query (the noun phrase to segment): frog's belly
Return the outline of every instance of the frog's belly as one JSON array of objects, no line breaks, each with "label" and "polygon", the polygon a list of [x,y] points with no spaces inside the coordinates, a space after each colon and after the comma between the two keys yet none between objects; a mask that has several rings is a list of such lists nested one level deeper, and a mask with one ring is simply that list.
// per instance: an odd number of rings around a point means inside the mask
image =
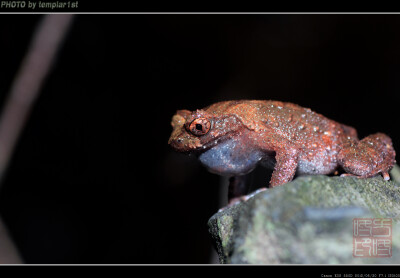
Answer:
[{"label": "frog's belly", "polygon": [[[209,171],[220,175],[231,176],[243,175],[249,173],[256,167],[259,162],[265,167],[272,169],[274,168],[276,162],[274,153],[263,152],[252,147],[238,139],[232,139],[219,144],[203,153],[199,156],[199,160]],[[333,172],[337,167],[336,155],[335,152],[328,152],[320,151],[311,156],[306,154],[310,152],[302,152],[299,157],[296,173],[301,175],[304,174],[328,174]]]},{"label": "frog's belly", "polygon": [[324,153],[320,153],[322,154],[311,157],[304,156],[300,155],[297,168],[297,174],[330,174],[336,170],[337,166],[336,156],[332,154]]},{"label": "frog's belly", "polygon": [[201,162],[209,171],[220,175],[231,176],[243,175],[248,173],[254,169],[263,156],[261,151],[254,149],[237,139],[232,139],[219,144],[203,153],[198,157]]},{"label": "frog's belly", "polygon": [[[302,152],[299,156],[297,167],[296,170],[296,174],[300,175],[317,174],[329,174],[335,171],[337,167],[336,154],[334,153],[322,152],[312,156],[306,155],[306,152]],[[269,154],[264,157],[260,164],[269,169],[274,169],[276,162],[275,158],[275,154]]]}]

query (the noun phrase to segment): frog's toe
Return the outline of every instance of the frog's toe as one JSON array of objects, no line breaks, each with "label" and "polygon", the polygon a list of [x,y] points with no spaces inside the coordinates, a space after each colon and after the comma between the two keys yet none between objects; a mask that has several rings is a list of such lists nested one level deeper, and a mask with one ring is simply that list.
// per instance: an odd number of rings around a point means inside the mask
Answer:
[{"label": "frog's toe", "polygon": [[382,175],[385,181],[386,179],[386,181],[390,180],[390,176],[388,172],[382,172]]}]

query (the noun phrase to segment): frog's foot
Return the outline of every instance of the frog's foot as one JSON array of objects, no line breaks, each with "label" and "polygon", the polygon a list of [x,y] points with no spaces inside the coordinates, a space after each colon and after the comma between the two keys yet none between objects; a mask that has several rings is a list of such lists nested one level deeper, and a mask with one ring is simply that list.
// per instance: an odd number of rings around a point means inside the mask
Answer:
[{"label": "frog's foot", "polygon": [[244,196],[236,197],[229,199],[228,204],[226,206],[219,209],[218,212],[221,212],[228,208],[233,206],[243,201],[245,201],[249,198],[246,198],[247,195],[242,195]]},{"label": "frog's foot", "polygon": [[381,173],[386,181],[390,179],[388,172],[395,164],[395,152],[393,148],[391,139],[386,135],[382,133],[378,133],[365,137],[361,142],[354,139],[350,139],[342,145],[337,157],[339,165],[348,173],[340,175],[342,176],[356,176],[360,178],[366,178],[375,176]]},{"label": "frog's foot", "polygon": [[253,192],[247,195],[244,195],[239,197],[235,197],[230,199],[227,206],[224,207],[219,209],[218,212],[220,212],[224,210],[241,202],[246,201],[254,196],[260,192],[267,190],[267,188],[265,187],[261,188],[260,188]]},{"label": "frog's foot", "polygon": [[[371,176],[360,176],[353,174],[345,173],[340,175],[342,177],[354,177],[362,179],[360,178],[367,178]],[[388,172],[381,172],[382,176],[383,176],[384,180],[390,180],[390,176]]]}]

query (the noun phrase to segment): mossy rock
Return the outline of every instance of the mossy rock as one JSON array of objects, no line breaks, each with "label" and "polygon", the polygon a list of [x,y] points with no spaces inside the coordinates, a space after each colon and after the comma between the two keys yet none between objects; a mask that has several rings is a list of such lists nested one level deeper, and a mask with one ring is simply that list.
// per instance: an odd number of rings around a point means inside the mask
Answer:
[{"label": "mossy rock", "polygon": [[[282,264],[367,264],[374,263],[396,264],[400,263],[400,188],[395,181],[386,181],[381,177],[362,179],[350,177],[307,176],[298,178],[287,184],[261,192],[244,202],[239,203],[227,208],[211,217],[208,223],[221,263]],[[391,257],[353,257],[353,218],[392,218],[392,250]]]}]

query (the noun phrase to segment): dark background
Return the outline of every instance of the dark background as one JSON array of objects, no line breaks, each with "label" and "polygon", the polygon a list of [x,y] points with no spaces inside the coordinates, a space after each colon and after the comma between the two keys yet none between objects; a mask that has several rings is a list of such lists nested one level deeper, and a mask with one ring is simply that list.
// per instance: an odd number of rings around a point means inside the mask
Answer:
[{"label": "dark background", "polygon": [[[208,233],[207,220],[224,204],[220,197],[222,178],[207,172],[194,158],[175,153],[166,145],[171,131],[170,120],[177,109],[198,109],[217,101],[233,99],[271,99],[294,102],[340,122],[356,127],[361,137],[380,131],[392,137],[396,149],[400,148],[400,135],[396,124],[400,84],[400,15],[287,15],[283,14],[197,15],[77,15],[63,47],[41,93],[19,142],[0,193],[0,212],[26,263],[205,263],[216,262]],[[29,43],[33,30],[43,15],[2,15],[0,19],[0,104],[4,100]],[[254,183],[268,183],[263,179]]]}]

